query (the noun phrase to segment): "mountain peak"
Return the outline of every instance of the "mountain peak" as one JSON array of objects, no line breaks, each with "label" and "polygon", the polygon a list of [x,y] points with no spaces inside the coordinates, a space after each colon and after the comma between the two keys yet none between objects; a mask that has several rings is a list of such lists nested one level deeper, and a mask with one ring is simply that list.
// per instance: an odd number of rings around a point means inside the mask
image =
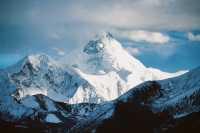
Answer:
[{"label": "mountain peak", "polygon": [[42,63],[46,63],[50,61],[48,60],[50,60],[48,56],[44,54],[31,54],[33,55],[26,56],[24,59],[24,60],[26,63],[30,63],[34,65]]},{"label": "mountain peak", "polygon": [[83,51],[88,54],[93,54],[98,53],[104,50],[105,50],[107,44],[108,45],[112,45],[112,41],[116,41],[115,40],[111,33],[107,32],[103,32],[102,34],[96,36],[96,38],[88,42],[89,43],[85,46]]},{"label": "mountain peak", "polygon": [[47,66],[52,66],[52,65],[56,66],[58,64],[55,61],[48,56],[44,54],[30,54],[32,55],[25,56],[23,59],[13,66],[9,67],[8,70],[9,72],[14,73],[18,72],[24,68],[39,70],[40,69],[46,69],[49,67]]},{"label": "mountain peak", "polygon": [[117,40],[113,37],[111,33],[107,32],[109,33],[104,32],[95,39],[90,41],[89,42],[84,48],[83,52],[90,56],[88,56],[87,64],[92,65],[92,67],[96,69],[97,67],[97,70],[100,69],[106,72],[111,71],[118,71],[125,70],[129,71],[134,69],[135,68],[144,68],[143,64],[128,53]]},{"label": "mountain peak", "polygon": [[115,37],[109,32],[102,32],[101,34],[97,36],[97,38],[106,39],[111,39]]},{"label": "mountain peak", "polygon": [[29,64],[27,65],[31,65],[34,69],[35,68],[41,67],[39,68],[47,66],[54,64],[54,60],[53,60],[48,56],[44,54],[31,54],[33,55],[26,56],[23,60],[23,64],[22,64],[23,66]]}]

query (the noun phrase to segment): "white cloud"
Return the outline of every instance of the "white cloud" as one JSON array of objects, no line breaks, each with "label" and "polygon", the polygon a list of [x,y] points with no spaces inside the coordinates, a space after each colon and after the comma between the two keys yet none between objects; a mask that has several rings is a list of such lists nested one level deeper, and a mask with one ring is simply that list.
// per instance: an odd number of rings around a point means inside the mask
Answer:
[{"label": "white cloud", "polygon": [[119,37],[125,38],[136,42],[146,42],[156,44],[164,44],[168,42],[169,42],[170,39],[169,36],[163,34],[159,32],[153,32],[140,30],[136,31],[135,30],[133,31],[119,31],[119,33],[117,33]]},{"label": "white cloud", "polygon": [[128,47],[126,49],[131,55],[136,56],[140,54],[140,52],[138,48]]},{"label": "white cloud", "polygon": [[193,33],[189,32],[188,35],[188,39],[192,41],[200,41],[200,34],[194,35]]},{"label": "white cloud", "polygon": [[60,48],[59,48],[53,47],[55,48],[51,48],[56,51],[57,54],[61,56],[65,55],[65,53],[64,49]]}]

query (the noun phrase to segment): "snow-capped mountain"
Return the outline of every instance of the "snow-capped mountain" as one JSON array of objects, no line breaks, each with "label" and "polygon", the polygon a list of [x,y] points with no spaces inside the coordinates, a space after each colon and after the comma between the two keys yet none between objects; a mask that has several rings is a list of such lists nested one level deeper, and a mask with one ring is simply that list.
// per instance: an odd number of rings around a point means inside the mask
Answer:
[{"label": "snow-capped mountain", "polygon": [[179,75],[183,73],[169,73],[163,72],[159,70],[151,68],[146,68],[140,61],[133,57],[125,50],[123,48],[120,43],[113,38],[111,34],[104,34],[95,40],[90,41],[84,48],[80,53],[85,60],[82,61],[78,64],[66,67],[57,62],[49,57],[45,55],[31,55],[26,57],[19,62],[15,65],[5,70],[6,74],[4,74],[8,76],[9,83],[10,81],[16,89],[15,93],[11,95],[18,99],[19,99],[29,95],[43,94],[43,95],[47,96],[56,101],[60,101],[68,103],[80,103],[84,102],[99,103],[103,101],[107,101],[112,100],[116,98],[127,91],[131,88],[145,81],[150,80],[155,80],[167,78]]},{"label": "snow-capped mountain", "polygon": [[[49,57],[45,55],[31,55],[26,57],[14,65],[5,70],[1,71],[0,85],[5,94],[0,98],[4,101],[3,96],[7,96],[15,99],[20,100],[29,96],[40,94],[47,96],[53,100],[68,103],[80,103],[84,102],[95,103],[99,103],[103,101],[107,101],[112,100],[129,90],[132,86],[136,86],[138,84],[147,80],[153,80],[166,78],[179,75],[180,73],[171,74],[159,71],[159,70],[150,68],[146,68],[141,62],[130,55],[122,48],[121,44],[117,41],[109,34],[104,34],[96,40],[92,40],[86,45],[81,54],[88,58],[85,62],[80,62],[79,67],[65,67],[65,65],[62,65]],[[8,89],[9,86],[12,89]]]},{"label": "snow-capped mountain", "polygon": [[[116,104],[120,101],[124,102],[129,101],[136,101],[142,105],[147,105],[152,111],[157,112],[165,110],[170,111],[172,115],[177,117],[199,110],[199,101],[197,104],[199,93],[199,68],[187,73],[183,71],[175,73],[167,73],[154,68],[147,68],[142,63],[127,52],[117,40],[115,40],[111,34],[104,34],[95,40],[91,40],[80,52],[80,56],[84,59],[77,63],[67,64],[61,64],[50,57],[42,54],[30,55],[26,57],[14,65],[6,69],[0,71],[0,87],[1,91],[0,96],[0,115],[2,120],[11,121],[16,121],[21,124],[27,123],[27,119],[33,121],[38,121],[42,123],[59,123],[69,124],[67,128],[71,131],[84,128],[93,122],[95,126],[100,123],[105,119],[111,117],[116,108]],[[139,84],[146,81],[150,81],[140,85]],[[71,60],[76,60],[76,55]]]},{"label": "snow-capped mountain", "polygon": [[95,88],[95,92],[101,97],[107,101],[112,100],[116,98],[130,89],[141,83],[145,81],[152,80],[159,80],[177,76],[182,74],[187,71],[182,71],[175,73],[171,73],[163,72],[157,69],[153,68],[148,68],[144,66],[141,62],[129,54],[116,39],[114,39],[112,35],[108,33],[105,33],[93,40],[89,41],[89,43],[84,47],[82,51],[79,51],[78,56],[82,57],[81,60],[75,59],[77,58],[70,57],[71,60],[76,62],[74,65],[72,61],[72,66],[77,66],[74,68],[79,75],[91,84]]},{"label": "snow-capped mountain", "polygon": [[82,61],[78,61],[80,62],[75,65],[80,66],[79,69],[86,73],[97,75],[98,74],[105,75],[110,72],[114,72],[126,83],[127,87],[127,89],[135,86],[145,81],[152,80],[158,80],[176,76],[183,74],[185,71],[180,72],[176,73],[166,73],[154,68],[148,68],[144,66],[141,62],[129,54],[115,38],[109,33],[103,33],[103,34],[96,38],[96,39],[89,41],[89,43],[84,47],[83,51],[80,51],[81,59],[85,59]]}]

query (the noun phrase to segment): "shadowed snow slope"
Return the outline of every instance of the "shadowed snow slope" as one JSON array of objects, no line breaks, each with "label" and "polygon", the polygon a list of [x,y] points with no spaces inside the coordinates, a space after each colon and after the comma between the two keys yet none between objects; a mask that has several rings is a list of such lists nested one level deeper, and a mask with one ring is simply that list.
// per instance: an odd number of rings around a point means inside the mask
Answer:
[{"label": "shadowed snow slope", "polygon": [[132,100],[136,99],[140,101],[141,104],[147,105],[151,106],[152,110],[156,112],[163,111],[161,110],[166,110],[173,114],[175,118],[176,117],[181,117],[188,114],[192,112],[196,112],[200,111],[200,98],[199,100],[200,92],[200,76],[199,78],[200,71],[200,67],[197,68],[192,70],[180,76],[163,80],[154,81],[150,82],[146,82],[136,87],[120,97],[119,96],[119,100],[126,101],[132,99]]}]

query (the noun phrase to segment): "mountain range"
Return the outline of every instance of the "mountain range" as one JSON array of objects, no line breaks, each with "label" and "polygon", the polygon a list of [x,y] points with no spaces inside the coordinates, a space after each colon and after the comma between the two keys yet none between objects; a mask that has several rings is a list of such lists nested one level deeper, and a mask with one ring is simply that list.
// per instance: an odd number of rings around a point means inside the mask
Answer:
[{"label": "mountain range", "polygon": [[[109,33],[105,33],[92,40],[76,55],[72,56],[70,63],[66,62],[60,63],[47,55],[43,54],[28,55],[14,65],[0,71],[0,116],[1,128],[13,132],[17,131],[20,132],[28,131],[39,132],[128,132],[169,132],[182,131],[183,124],[192,118],[197,121],[193,121],[188,124],[192,125],[196,124],[195,128],[191,127],[187,129],[194,132],[200,123],[198,122],[200,107],[200,67],[189,71],[181,71],[174,73],[167,73],[155,68],[151,68],[147,67],[137,59],[128,53],[116,39]],[[78,56],[82,57],[80,61],[77,57]]]}]

